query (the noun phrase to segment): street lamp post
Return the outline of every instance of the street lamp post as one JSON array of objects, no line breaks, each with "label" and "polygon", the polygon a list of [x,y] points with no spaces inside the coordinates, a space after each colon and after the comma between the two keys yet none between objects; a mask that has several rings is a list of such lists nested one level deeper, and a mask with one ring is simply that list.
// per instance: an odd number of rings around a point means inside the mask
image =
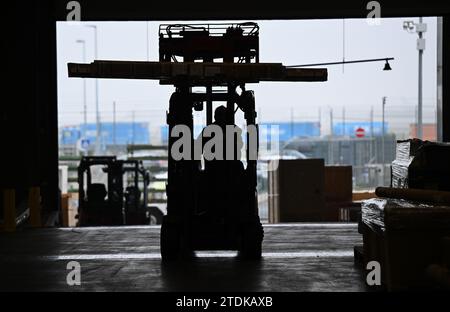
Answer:
[{"label": "street lamp post", "polygon": [[382,99],[382,163],[384,166],[385,162],[385,109],[386,101],[387,97],[385,95]]},{"label": "street lamp post", "polygon": [[333,151],[334,146],[333,142],[334,136],[334,129],[333,110],[334,109],[330,108],[330,133],[329,152],[329,165],[334,165],[334,149]]},{"label": "street lamp post", "polygon": [[[418,61],[418,119],[417,134],[419,139],[423,139],[423,126],[422,122],[423,116],[423,105],[422,101],[423,101],[422,87],[423,65],[422,66],[423,60],[423,54],[425,47],[425,39],[423,39],[423,30],[417,30],[419,38],[417,42],[418,56],[419,60]],[[423,18],[420,16],[418,25],[423,25]]]},{"label": "street lamp post", "polygon": [[423,62],[423,53],[425,49],[426,43],[425,39],[423,37],[423,33],[427,31],[427,24],[423,23],[423,19],[421,16],[417,24],[412,21],[405,21],[403,24],[403,28],[410,33],[416,32],[418,35],[417,43],[418,57],[418,98],[417,123],[417,127],[416,134],[419,139],[423,139],[423,94],[422,90]]},{"label": "street lamp post", "polygon": [[[96,107],[96,134],[95,153],[96,155],[100,154],[100,145],[101,125],[99,109],[99,83],[98,79],[95,79]],[[94,30],[94,42],[95,50],[94,54],[95,56],[95,60],[98,60],[98,35],[97,26],[95,25],[86,25],[86,27],[91,28]]]},{"label": "street lamp post", "polygon": [[[83,133],[83,138],[86,138],[87,122],[87,103],[86,84],[86,79],[83,79],[83,128],[84,126]],[[76,42],[81,44],[82,46],[83,62],[86,63],[86,44],[85,40],[76,40]]]},{"label": "street lamp post", "polygon": [[116,101],[114,101],[113,104],[113,144],[115,148],[117,142],[116,141]]}]

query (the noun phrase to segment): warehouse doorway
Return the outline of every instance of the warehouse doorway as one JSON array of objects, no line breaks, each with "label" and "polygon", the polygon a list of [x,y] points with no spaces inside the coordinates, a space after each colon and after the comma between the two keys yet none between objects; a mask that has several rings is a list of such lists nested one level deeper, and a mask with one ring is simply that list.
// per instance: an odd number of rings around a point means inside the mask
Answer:
[{"label": "warehouse doorway", "polygon": [[[260,155],[258,185],[261,215],[269,222],[269,205],[277,206],[271,202],[270,176],[267,172],[269,162],[275,158],[288,160],[322,159],[323,173],[314,176],[324,176],[315,185],[323,195],[323,202],[329,202],[333,207],[345,204],[346,209],[333,209],[332,217],[321,220],[349,221],[353,202],[371,195],[376,186],[388,185],[390,180],[389,164],[395,159],[395,140],[413,137],[417,121],[416,66],[415,38],[403,29],[404,21],[411,20],[417,22],[417,18],[382,19],[380,25],[372,25],[364,19],[328,20],[256,21],[260,26],[261,62],[281,62],[286,65],[303,65],[378,59],[382,61],[356,64],[322,65],[329,69],[329,81],[323,84],[295,84],[284,83],[251,85],[257,95],[258,116],[265,141],[268,129],[278,127],[279,148],[277,155]],[[168,134],[165,118],[171,87],[161,86],[157,82],[147,81],[68,79],[67,62],[89,63],[95,59],[150,61],[158,59],[158,22],[58,22],[58,67],[59,145],[60,165],[68,171],[64,189],[68,193],[77,193],[76,165],[82,155],[114,155],[124,158],[152,159],[148,163],[158,180],[151,186],[154,198],[163,212],[164,199],[164,157],[168,156],[163,150]],[[437,18],[429,17],[424,21],[428,26],[425,61],[423,118],[428,139],[436,139],[436,80]],[[326,188],[336,191],[335,179],[342,179],[340,194],[326,194]],[[206,123],[203,116],[197,113],[194,117],[199,125]],[[138,150],[144,146],[162,147],[159,151]],[[306,217],[305,221],[318,221],[313,209],[312,218]],[[310,205],[318,199],[304,199]],[[304,176],[303,181],[311,181],[312,177]],[[71,200],[70,205],[76,205],[76,200]],[[388,64],[391,70],[384,70]]]}]

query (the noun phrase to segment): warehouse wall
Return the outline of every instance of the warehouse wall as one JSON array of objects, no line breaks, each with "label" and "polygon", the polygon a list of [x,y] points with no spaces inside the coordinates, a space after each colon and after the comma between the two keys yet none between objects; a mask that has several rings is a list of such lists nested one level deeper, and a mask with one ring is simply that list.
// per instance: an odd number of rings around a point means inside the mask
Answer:
[{"label": "warehouse wall", "polygon": [[4,75],[6,82],[3,94],[2,113],[2,124],[4,128],[2,132],[2,155],[5,159],[1,181],[2,188],[11,188],[19,190],[17,202],[24,200],[22,194],[27,194],[27,190],[33,186],[40,186],[45,208],[49,210],[56,209],[57,203],[57,126],[56,69],[56,26],[52,1],[46,0],[33,0],[25,2],[13,1],[7,2],[2,27],[4,49],[6,56],[3,62],[5,69]]}]

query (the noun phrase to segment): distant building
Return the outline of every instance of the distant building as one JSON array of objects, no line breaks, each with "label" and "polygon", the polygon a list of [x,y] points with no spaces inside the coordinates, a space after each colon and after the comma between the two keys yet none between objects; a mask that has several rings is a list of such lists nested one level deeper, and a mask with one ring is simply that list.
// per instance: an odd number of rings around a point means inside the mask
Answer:
[{"label": "distant building", "polygon": [[[162,144],[164,145],[168,145],[169,129],[170,128],[166,125],[160,127],[161,139]],[[197,138],[200,134],[205,126],[203,125],[194,125],[194,137]]]},{"label": "distant building", "polygon": [[[383,132],[383,122],[348,122],[342,123],[344,122],[337,122],[339,123],[334,123],[333,128],[333,136],[343,136],[356,137],[356,130],[360,128],[364,129],[365,135],[366,137],[377,136],[382,136]],[[389,128],[388,123],[385,122],[384,129],[385,127],[385,134],[389,133]]]},{"label": "distant building", "polygon": [[[260,142],[265,142],[272,139],[276,136],[278,136],[280,142],[286,142],[295,137],[320,137],[321,134],[320,129],[320,122],[301,122],[297,123],[281,122],[272,122],[268,123],[259,123],[259,132]],[[168,126],[161,126],[161,140],[163,144],[167,144],[168,140]],[[196,125],[194,128],[194,137],[197,137],[201,132],[204,126],[200,125]]]},{"label": "distant building", "polygon": [[[145,144],[150,144],[150,135],[148,123],[140,123],[118,122],[114,124],[110,122],[101,123],[101,142],[102,146],[111,145]],[[86,127],[84,125],[74,126],[67,126],[60,129],[59,134],[59,145],[77,145],[81,139],[83,139],[93,145],[96,139],[96,124],[87,124]]]},{"label": "distant building", "polygon": [[280,142],[286,142],[295,137],[321,137],[321,127],[319,122],[296,122],[292,123],[286,122],[283,123],[279,122],[272,122],[270,123],[263,123],[259,124],[260,132],[260,141],[264,142],[266,140],[270,138],[270,133],[278,135]]},{"label": "distant building", "polygon": [[[438,140],[437,139],[437,125],[435,124],[423,124],[422,126],[423,140],[434,141]],[[410,138],[417,138],[417,125],[415,124],[410,124]]]}]

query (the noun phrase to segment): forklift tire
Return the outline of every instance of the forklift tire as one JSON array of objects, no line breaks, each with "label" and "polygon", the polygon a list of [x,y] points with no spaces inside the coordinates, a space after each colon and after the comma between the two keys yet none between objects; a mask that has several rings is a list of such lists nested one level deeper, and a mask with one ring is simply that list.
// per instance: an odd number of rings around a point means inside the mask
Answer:
[{"label": "forklift tire", "polygon": [[248,224],[242,229],[240,240],[239,249],[239,258],[246,260],[260,260],[262,256],[262,243],[264,234],[263,227],[259,221],[254,223]]},{"label": "forklift tire", "polygon": [[168,221],[164,219],[162,223],[161,229],[160,242],[160,246],[162,261],[164,262],[177,260],[179,258],[181,249],[181,234],[179,229],[176,224],[167,222]]},{"label": "forklift tire", "polygon": [[163,213],[158,207],[154,206],[150,206],[148,209],[149,215],[149,225],[159,225],[163,223],[163,219],[164,215]]}]

